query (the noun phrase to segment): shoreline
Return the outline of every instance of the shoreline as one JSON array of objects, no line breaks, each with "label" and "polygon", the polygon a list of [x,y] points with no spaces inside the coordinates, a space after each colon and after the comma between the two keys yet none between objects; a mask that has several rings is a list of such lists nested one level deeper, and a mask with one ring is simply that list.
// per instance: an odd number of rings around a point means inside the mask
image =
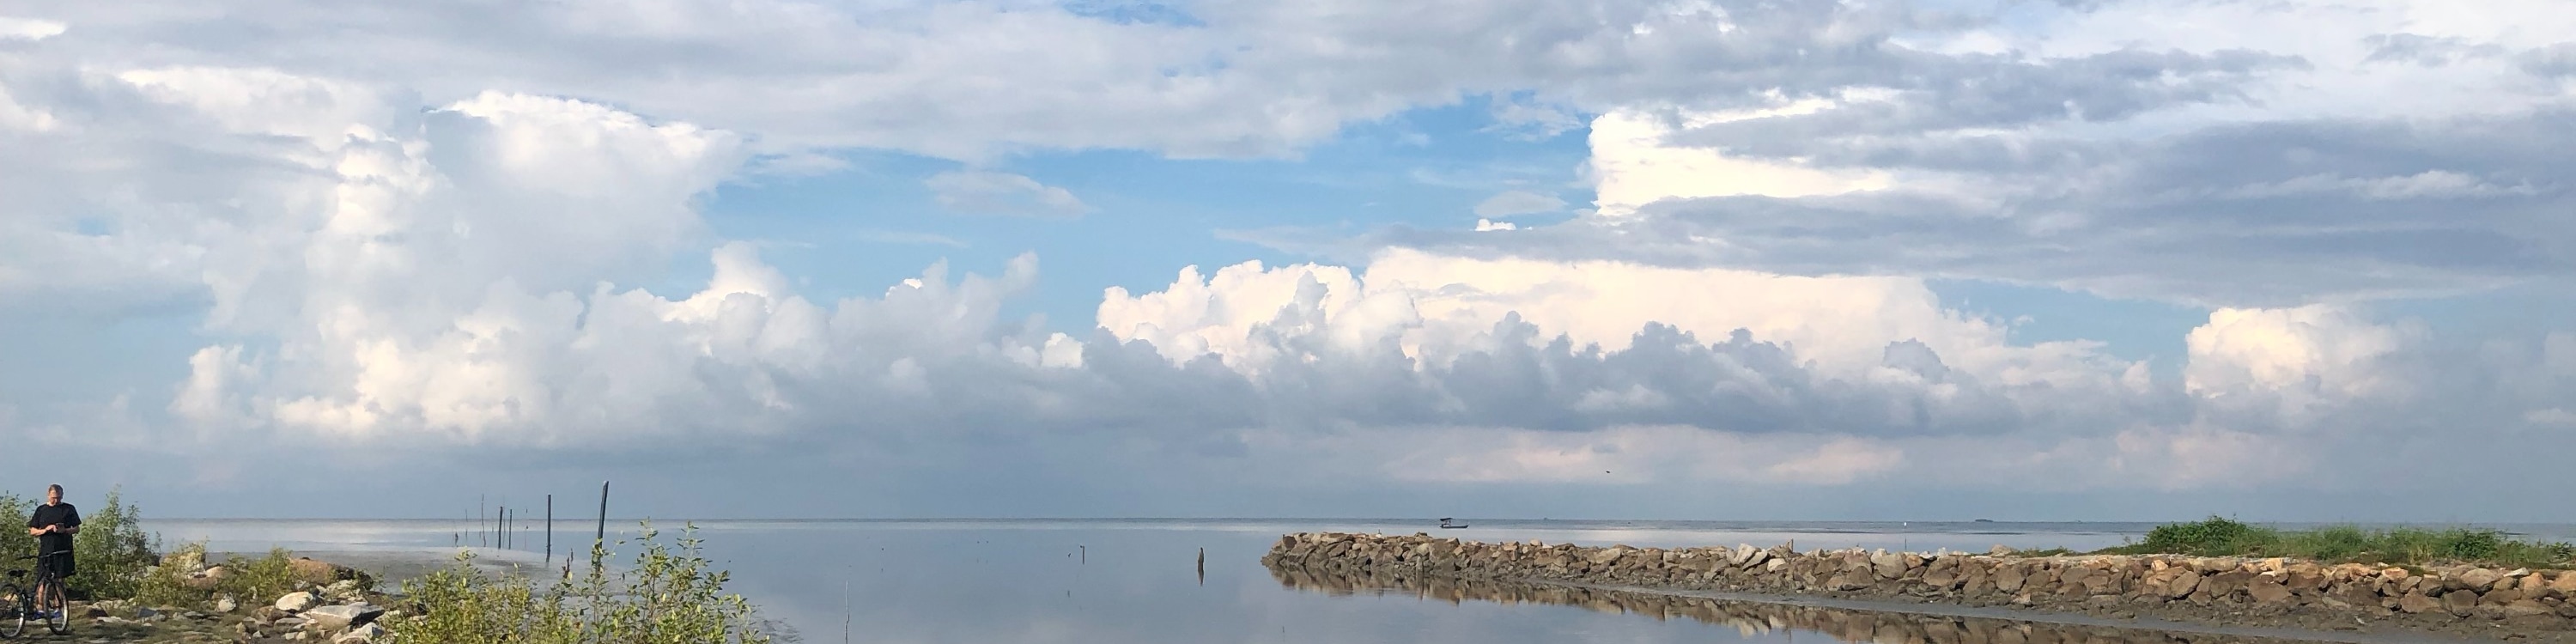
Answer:
[{"label": "shoreline", "polygon": [[1799,552],[1786,546],[1672,549],[1474,542],[1415,535],[1302,533],[1283,536],[1261,561],[1275,573],[1294,572],[1317,576],[1518,583],[1735,601],[1854,602],[1849,610],[1900,610],[2030,621],[2053,615],[2120,621],[2126,629],[2163,630],[2139,624],[2166,622],[2224,629],[2277,629],[2348,638],[2354,634],[2386,635],[2380,642],[2421,641],[2427,636],[2576,644],[2576,571],[2541,573],[2464,567],[2418,570],[2266,559],[2140,555],[2020,557],[2007,554],[1899,553],[1846,550]]}]

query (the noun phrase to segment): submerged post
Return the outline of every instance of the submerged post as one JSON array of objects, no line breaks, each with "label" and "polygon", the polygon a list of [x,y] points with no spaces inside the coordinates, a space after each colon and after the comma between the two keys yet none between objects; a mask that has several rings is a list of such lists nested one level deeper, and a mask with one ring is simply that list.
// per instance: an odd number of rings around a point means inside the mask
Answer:
[{"label": "submerged post", "polygon": [[551,536],[553,519],[552,512],[551,494],[546,494],[545,509],[545,565],[551,566]]},{"label": "submerged post", "polygon": [[610,481],[603,481],[600,502],[597,533],[595,537],[596,544],[604,544],[605,525],[608,503]]}]

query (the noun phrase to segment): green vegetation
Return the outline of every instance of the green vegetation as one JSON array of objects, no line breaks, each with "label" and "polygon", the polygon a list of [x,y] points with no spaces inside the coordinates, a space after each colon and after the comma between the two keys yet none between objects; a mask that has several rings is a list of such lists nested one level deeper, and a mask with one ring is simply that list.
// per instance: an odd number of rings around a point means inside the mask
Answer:
[{"label": "green vegetation", "polygon": [[[141,603],[153,606],[207,607],[218,596],[233,596],[237,601],[252,602],[277,597],[296,590],[298,579],[292,565],[293,554],[283,549],[272,549],[267,555],[255,558],[234,556],[221,563],[226,569],[226,575],[210,584],[202,582],[192,585],[187,577],[194,565],[166,565],[150,569],[137,580],[132,598]],[[205,562],[206,553],[204,543],[192,542],[181,545],[162,556],[164,562]]]},{"label": "green vegetation", "polygon": [[423,617],[396,626],[393,644],[765,644],[770,638],[760,631],[752,608],[744,597],[721,590],[730,575],[709,569],[693,527],[684,531],[675,548],[658,540],[648,525],[640,541],[643,547],[630,569],[612,575],[605,564],[610,552],[604,544],[591,551],[589,572],[577,578],[567,575],[541,587],[525,576],[509,575],[496,579],[474,566],[470,554],[460,554],[455,566],[403,584],[403,590]]},{"label": "green vegetation", "polygon": [[[122,502],[120,489],[111,489],[102,505],[83,509],[81,530],[74,538],[78,569],[68,585],[69,594],[75,599],[98,598],[124,598],[134,596],[146,570],[157,563],[157,538],[140,530],[138,507]],[[0,492],[0,521],[7,525],[0,529],[0,568],[27,569],[33,564],[16,558],[36,554],[36,538],[22,530],[31,510],[41,502]]]},{"label": "green vegetation", "polygon": [[2535,542],[2513,539],[2497,530],[2470,528],[2431,529],[2404,527],[2371,530],[2355,526],[2334,526],[2304,531],[2284,531],[2213,516],[2200,522],[2164,524],[2152,529],[2143,542],[2102,550],[2097,554],[2178,554],[2204,556],[2291,557],[2337,563],[2352,562],[2378,564],[2415,565],[2461,563],[2530,568],[2576,568],[2576,544]]}]

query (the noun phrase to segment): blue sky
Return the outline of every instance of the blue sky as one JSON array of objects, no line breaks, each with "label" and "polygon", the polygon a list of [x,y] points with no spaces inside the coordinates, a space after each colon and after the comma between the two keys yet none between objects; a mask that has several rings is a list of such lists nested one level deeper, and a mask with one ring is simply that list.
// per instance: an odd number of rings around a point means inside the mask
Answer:
[{"label": "blue sky", "polygon": [[2188,518],[2214,512],[2293,520],[2576,521],[2550,494],[2576,437],[2576,158],[2576,15],[2543,0],[2456,5],[2414,1],[1702,2],[1483,0],[1450,3],[613,1],[478,8],[290,0],[214,11],[191,3],[0,7],[0,355],[0,439],[55,454],[0,489],[124,487],[164,515],[445,516],[475,495],[629,482],[644,513],[730,504],[732,516],[1518,516],[1680,518]]}]

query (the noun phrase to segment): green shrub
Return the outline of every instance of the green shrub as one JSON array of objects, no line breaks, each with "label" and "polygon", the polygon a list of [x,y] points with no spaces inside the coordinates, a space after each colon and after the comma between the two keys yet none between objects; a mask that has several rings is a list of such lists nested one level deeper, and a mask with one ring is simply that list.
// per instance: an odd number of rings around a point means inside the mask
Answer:
[{"label": "green shrub", "polygon": [[0,526],[0,569],[30,569],[33,564],[16,558],[36,554],[36,537],[29,535],[22,529],[29,517],[29,511],[37,502],[8,493],[0,493],[0,521],[5,521],[5,526]]},{"label": "green shrub", "polygon": [[2260,554],[2245,552],[2250,548],[2259,548],[2266,531],[2250,525],[2221,517],[2214,516],[2199,522],[2160,525],[2152,529],[2139,547],[2147,552],[2216,556],[2240,554]]},{"label": "green shrub", "polygon": [[[187,571],[178,566],[165,566],[150,567],[137,581],[133,599],[139,603],[151,606],[166,606],[199,607],[211,597],[211,593],[187,586]],[[204,561],[205,547],[203,542],[189,542],[164,554],[163,561],[193,560]]]},{"label": "green shrub", "polygon": [[[74,539],[78,570],[69,581],[68,588],[75,597],[104,598],[129,598],[134,596],[146,569],[158,563],[157,538],[142,531],[139,522],[139,508],[121,502],[121,488],[111,488],[101,505],[82,512],[82,524]],[[23,518],[15,525],[25,524]]]},{"label": "green shrub", "polygon": [[649,525],[637,541],[643,547],[630,569],[611,574],[605,565],[610,555],[606,543],[593,547],[589,571],[578,578],[567,577],[540,585],[526,576],[514,574],[496,579],[474,566],[470,554],[460,554],[455,565],[403,584],[403,590],[422,616],[404,623],[387,625],[395,630],[391,644],[766,644],[770,639],[758,629],[755,611],[742,596],[723,592],[729,573],[709,570],[693,527],[685,529],[675,548],[659,540]]},{"label": "green shrub", "polygon": [[2101,550],[2105,554],[2184,554],[2202,556],[2294,557],[2330,562],[2415,565],[2455,562],[2511,567],[2550,568],[2576,568],[2576,544],[2532,542],[2512,539],[2502,531],[2474,528],[2429,529],[2405,527],[2374,530],[2351,526],[2329,526],[2314,530],[2284,532],[2217,517],[2198,522],[2160,525],[2150,531],[2144,542]]},{"label": "green shrub", "polygon": [[230,557],[224,562],[229,574],[217,584],[214,594],[229,594],[246,603],[267,601],[297,590],[297,580],[292,567],[293,553],[281,548],[273,548],[267,555],[258,558]]}]

